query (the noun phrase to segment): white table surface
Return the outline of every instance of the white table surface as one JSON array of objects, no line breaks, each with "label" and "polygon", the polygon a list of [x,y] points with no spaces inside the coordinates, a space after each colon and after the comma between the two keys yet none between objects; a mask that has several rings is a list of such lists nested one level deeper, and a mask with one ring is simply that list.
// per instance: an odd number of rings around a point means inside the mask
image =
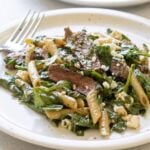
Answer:
[{"label": "white table surface", "polygon": [[[23,17],[29,9],[35,10],[38,11],[52,10],[55,9],[63,8],[80,7],[80,6],[64,3],[57,0],[0,0],[0,26],[4,25],[8,23],[9,23],[15,19],[17,19]],[[4,133],[0,131],[0,150],[49,150],[46,148],[42,148],[44,147],[37,146],[21,141],[9,136]],[[142,16],[147,18],[150,19],[150,3],[148,4],[147,4],[139,6],[127,8],[118,8],[118,10],[120,10],[128,12]],[[129,150],[150,150],[150,144],[148,144],[134,148],[128,149]]]}]

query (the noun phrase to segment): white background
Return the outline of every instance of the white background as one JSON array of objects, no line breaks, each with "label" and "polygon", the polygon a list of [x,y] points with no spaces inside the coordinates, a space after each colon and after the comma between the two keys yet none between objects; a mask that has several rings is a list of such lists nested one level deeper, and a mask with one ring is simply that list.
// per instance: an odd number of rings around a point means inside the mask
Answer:
[{"label": "white background", "polygon": [[[80,7],[82,6],[73,5],[65,3],[60,2],[57,0],[0,0],[0,26],[4,25],[11,22],[24,16],[29,9],[31,9],[37,11],[43,11],[56,9],[63,8]],[[5,134],[0,131],[0,150],[51,150],[46,148],[45,148],[38,146],[37,146],[24,142],[21,141],[11,137]],[[128,12],[142,16],[147,18],[150,19],[150,3],[148,4],[147,4],[139,6],[127,8],[118,8],[118,10],[120,10]],[[130,149],[127,150],[150,150],[150,144],[149,144]]]}]

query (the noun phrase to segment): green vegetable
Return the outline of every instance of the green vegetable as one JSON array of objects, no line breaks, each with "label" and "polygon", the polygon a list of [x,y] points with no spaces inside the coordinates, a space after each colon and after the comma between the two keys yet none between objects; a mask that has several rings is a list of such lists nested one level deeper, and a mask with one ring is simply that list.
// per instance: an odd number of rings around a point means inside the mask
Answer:
[{"label": "green vegetable", "polygon": [[42,107],[46,105],[46,104],[43,100],[40,95],[40,89],[38,88],[34,88],[33,91],[34,101],[34,105],[37,107]]},{"label": "green vegetable", "polygon": [[150,51],[148,46],[145,44],[143,44],[144,51],[149,52]]},{"label": "green vegetable", "polygon": [[54,82],[48,81],[41,81],[41,85],[47,87],[51,87],[56,84],[52,83]]},{"label": "green vegetable", "polygon": [[20,79],[16,79],[15,82],[16,86],[20,89],[21,89],[23,94],[21,100],[25,102],[32,101],[33,99],[33,91],[31,86],[26,82]]},{"label": "green vegetable", "polygon": [[40,78],[44,80],[48,80],[49,81],[48,71],[42,71],[40,74]]},{"label": "green vegetable", "polygon": [[58,110],[56,111],[63,109],[63,105],[53,105],[55,104],[51,105],[41,108],[44,110]]},{"label": "green vegetable", "polygon": [[27,70],[27,67],[25,66],[20,65],[22,66],[19,65],[15,65],[15,68],[18,70]]},{"label": "green vegetable", "polygon": [[121,120],[118,120],[114,125],[113,123],[112,130],[112,131],[121,132],[125,131],[126,127],[127,129],[126,122],[125,121],[120,119]]},{"label": "green vegetable", "polygon": [[48,91],[48,94],[46,90],[45,92],[42,88],[41,90],[41,87],[37,87],[33,89],[33,91],[34,103],[36,107],[46,107],[52,104],[59,104],[60,103],[59,99],[56,94],[55,94],[51,92],[49,93]]},{"label": "green vegetable", "polygon": [[16,63],[16,59],[15,58],[13,59],[5,59],[5,61],[7,64],[8,65],[15,65]]},{"label": "green vegetable", "polygon": [[89,128],[97,128],[97,125],[94,125],[92,122],[92,121],[89,116],[86,116],[84,117],[77,114],[73,114],[71,117],[71,122],[72,120],[73,127],[72,131],[74,132],[79,136],[83,136],[84,135],[84,131]]},{"label": "green vegetable", "polygon": [[86,99],[85,95],[83,95],[80,93],[76,91],[71,90],[67,90],[66,93],[66,95],[68,95],[75,98],[79,98]]},{"label": "green vegetable", "polygon": [[46,71],[48,67],[51,63],[52,64],[57,60],[58,56],[56,53],[55,55],[49,58],[42,60],[37,59],[35,60],[35,64],[41,71],[42,69],[42,73],[45,69]]},{"label": "green vegetable", "polygon": [[43,111],[41,107],[38,107],[36,106],[32,103],[25,103],[26,105],[34,111],[38,112],[39,113],[43,113]]},{"label": "green vegetable", "polygon": [[44,69],[46,67],[45,64],[45,59],[44,61],[42,60],[35,60],[35,64],[37,67],[40,66],[40,68]]},{"label": "green vegetable", "polygon": [[14,69],[16,64],[16,58],[14,58],[6,57],[4,60],[6,64],[6,67],[10,69]]},{"label": "green vegetable", "polygon": [[106,81],[110,83],[112,81],[105,75],[107,74],[102,74],[96,71],[90,70],[85,70],[84,73],[85,76],[89,76],[96,80],[96,81],[101,82]]},{"label": "green vegetable", "polygon": [[23,95],[21,99],[25,102],[32,101],[33,99],[33,91],[31,87],[26,87],[28,88],[22,88],[23,94]]},{"label": "green vegetable", "polygon": [[73,124],[73,128],[72,131],[78,136],[84,136],[84,133],[87,128],[75,125],[76,124]]},{"label": "green vegetable", "polygon": [[128,77],[126,83],[124,87],[124,91],[127,93],[130,83],[132,74],[133,74],[135,66],[136,65],[132,64],[129,70],[129,71]]},{"label": "green vegetable", "polygon": [[140,62],[138,52],[139,54],[139,49],[135,46],[125,45],[127,46],[123,46],[121,51],[120,54],[122,54],[124,57],[126,61],[129,65],[132,64],[138,64]]},{"label": "green vegetable", "polygon": [[103,97],[103,100],[108,101],[110,101],[111,100],[113,96],[113,92],[111,88],[103,88],[101,89],[100,89],[102,97]]},{"label": "green vegetable", "polygon": [[135,73],[142,86],[146,93],[150,101],[150,78],[139,71],[137,69]]},{"label": "green vegetable", "polygon": [[107,30],[107,34],[111,34],[113,32],[112,29],[108,28]]},{"label": "green vegetable", "polygon": [[131,41],[126,35],[122,34],[122,40]]},{"label": "green vegetable", "polygon": [[57,84],[54,85],[48,88],[44,86],[40,86],[40,88],[43,92],[50,93],[50,92],[62,89],[67,90],[67,89],[71,89],[72,87],[72,86],[71,82],[63,80],[59,81],[58,80]]},{"label": "green vegetable", "polygon": [[73,114],[71,119],[73,123],[74,124],[78,126],[86,127],[91,128],[95,128],[96,127],[92,122],[92,120],[88,117],[90,116],[86,116],[86,118],[84,115],[84,117],[77,114]]},{"label": "green vegetable", "polygon": [[49,93],[43,93],[42,90],[40,95],[43,100],[48,104],[59,104],[60,103],[60,99],[59,98],[56,94],[52,92],[48,94]]},{"label": "green vegetable", "polygon": [[127,128],[126,123],[126,121],[122,120],[123,119],[119,116],[118,115],[118,114],[109,110],[108,111],[109,116],[111,123],[111,130],[114,131],[118,132],[122,132]]},{"label": "green vegetable", "polygon": [[150,57],[150,53],[144,52],[140,51],[142,52],[138,52],[137,55],[145,56],[146,57]]},{"label": "green vegetable", "polygon": [[15,80],[13,77],[9,76],[5,76],[4,78],[0,78],[0,85],[6,89],[10,90],[8,89],[10,89],[10,85],[13,84],[14,84],[14,80]]},{"label": "green vegetable", "polygon": [[146,111],[147,110],[143,107],[145,106],[142,106],[138,101],[136,102],[135,102],[132,104],[131,105],[128,109],[129,113],[135,115],[140,115],[138,114],[144,115]]},{"label": "green vegetable", "polygon": [[99,36],[98,35],[90,34],[88,37],[88,38],[93,40],[93,41],[99,38]]},{"label": "green vegetable", "polygon": [[139,56],[142,55],[140,56],[150,57],[150,54],[149,53],[140,51],[136,46],[130,45],[124,45],[126,46],[122,46],[122,49],[120,53],[121,54],[123,55],[125,59],[128,64],[139,64],[140,63]]},{"label": "green vegetable", "polygon": [[111,50],[110,46],[97,46],[96,52],[99,58],[101,63],[107,66],[110,66],[112,59]]},{"label": "green vegetable", "polygon": [[71,82],[65,80],[62,80],[58,81],[56,85],[59,87],[66,89],[71,89],[72,87],[72,86]]},{"label": "green vegetable", "polygon": [[91,71],[91,76],[96,80],[100,82],[104,81],[108,81],[109,82],[110,81],[107,76],[103,74],[103,75],[99,73],[96,71]]},{"label": "green vegetable", "polygon": [[18,88],[15,84],[15,78],[11,76],[5,76],[4,78],[0,78],[0,86],[4,87],[6,89],[10,90],[13,94],[13,96],[18,97],[19,97],[19,100],[21,98],[23,93],[22,93],[21,89]]}]

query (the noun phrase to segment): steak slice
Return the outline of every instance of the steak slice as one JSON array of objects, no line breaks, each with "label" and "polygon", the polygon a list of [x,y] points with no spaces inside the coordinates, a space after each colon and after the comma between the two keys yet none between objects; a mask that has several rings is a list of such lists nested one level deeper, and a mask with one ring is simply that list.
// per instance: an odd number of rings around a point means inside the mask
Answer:
[{"label": "steak slice", "polygon": [[112,72],[112,76],[113,75],[123,79],[127,79],[129,71],[129,68],[125,62],[116,61],[112,61],[110,68],[110,71]]},{"label": "steak slice", "polygon": [[147,65],[138,65],[137,67],[141,72],[145,74],[149,74],[150,73],[149,66]]},{"label": "steak slice", "polygon": [[95,53],[90,53],[94,50],[95,44],[94,46],[93,40],[90,39],[88,34],[84,31],[73,33],[69,28],[65,28],[65,39],[69,46],[70,45],[71,45],[71,49],[74,54],[78,59],[83,68],[87,69],[98,70],[99,70],[101,66],[100,63],[100,62]]},{"label": "steak slice", "polygon": [[83,76],[80,74],[76,72],[71,71],[67,69],[63,68],[59,65],[55,64],[51,65],[50,65],[48,70],[49,78],[54,81],[56,82],[62,80],[66,80],[71,82],[76,85],[76,90],[81,93],[85,95],[90,91],[95,88],[96,88],[96,84],[97,85],[95,81],[91,78]]},{"label": "steak slice", "polygon": [[[116,61],[112,61],[110,68],[110,70],[112,74],[113,75],[120,78],[125,80],[126,79],[127,79],[129,71],[129,69],[128,65],[124,62]],[[137,69],[147,76],[148,77],[150,77],[150,73],[148,65],[137,65]]]},{"label": "steak slice", "polygon": [[70,37],[71,39],[71,37],[73,33],[69,27],[65,27],[67,28],[64,28],[65,34],[65,41],[67,41]]}]

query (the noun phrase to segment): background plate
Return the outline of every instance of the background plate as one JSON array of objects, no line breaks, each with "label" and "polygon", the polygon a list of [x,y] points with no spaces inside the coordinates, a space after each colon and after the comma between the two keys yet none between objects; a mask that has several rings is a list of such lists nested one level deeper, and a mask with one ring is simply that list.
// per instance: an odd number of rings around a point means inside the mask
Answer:
[{"label": "background plate", "polygon": [[90,6],[94,6],[99,7],[97,6],[102,7],[120,7],[131,6],[143,4],[149,2],[150,2],[150,0],[60,0],[62,1],[75,4],[80,5]]},{"label": "background plate", "polygon": [[[137,131],[133,131],[129,130],[122,134],[113,133],[108,139],[101,139],[98,132],[95,130],[91,130],[87,131],[83,137],[79,137],[68,131],[56,128],[53,124],[40,115],[21,104],[14,98],[13,98],[9,92],[1,88],[0,89],[0,93],[1,97],[0,102],[0,129],[5,132],[19,139],[35,144],[53,148],[73,150],[75,149],[96,150],[105,150],[125,148],[139,145],[150,142],[150,111],[147,112],[146,116],[141,118],[141,128]],[[78,9],[67,9],[45,12],[46,16],[41,25],[37,34],[46,34],[50,36],[64,35],[63,28],[69,26],[74,31],[80,30],[84,28],[89,32],[97,31],[105,32],[108,27],[114,29],[116,29],[123,32],[133,40],[136,44],[140,45],[144,42],[150,46],[150,33],[149,35],[150,27],[150,21],[143,18],[139,17],[129,14],[111,10],[101,9],[91,9],[82,8]],[[0,31],[0,44],[4,42],[11,34],[15,27],[16,27],[17,23],[13,23],[4,27]],[[0,59],[0,73],[4,72],[3,56],[1,54]]]}]

